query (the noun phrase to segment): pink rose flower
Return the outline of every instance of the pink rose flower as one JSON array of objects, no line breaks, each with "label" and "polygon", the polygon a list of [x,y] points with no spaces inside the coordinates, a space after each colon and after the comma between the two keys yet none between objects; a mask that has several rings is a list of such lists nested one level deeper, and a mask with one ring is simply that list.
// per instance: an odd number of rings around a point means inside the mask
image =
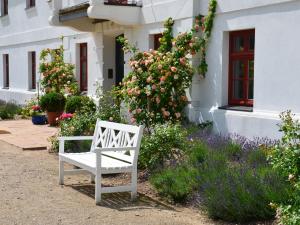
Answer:
[{"label": "pink rose flower", "polygon": [[170,116],[170,112],[166,111],[163,111],[163,115],[166,117],[169,117]]},{"label": "pink rose flower", "polygon": [[152,79],[152,76],[149,76],[146,81],[148,82],[146,83],[151,83]]},{"label": "pink rose flower", "polygon": [[165,88],[161,88],[160,90],[163,94],[165,92]]},{"label": "pink rose flower", "polygon": [[155,84],[152,85],[152,90],[156,90],[156,88],[157,88]]},{"label": "pink rose flower", "polygon": [[142,112],[142,109],[138,108],[137,110],[136,108],[136,113],[139,114]]},{"label": "pink rose flower", "polygon": [[179,119],[181,117],[181,113],[177,112],[178,113],[175,113],[176,118]]},{"label": "pink rose flower", "polygon": [[171,66],[171,71],[173,72],[177,72],[177,68],[173,66],[172,68]]},{"label": "pink rose flower", "polygon": [[180,63],[183,65],[185,65],[186,61],[186,59],[184,58],[180,58]]},{"label": "pink rose flower", "polygon": [[131,119],[131,123],[135,123],[136,121],[136,120],[133,116]]},{"label": "pink rose flower", "polygon": [[156,103],[159,104],[161,100],[160,99],[159,97],[156,97]]},{"label": "pink rose flower", "polygon": [[162,69],[162,65],[160,63],[158,66],[159,71],[160,70]]},{"label": "pink rose flower", "polygon": [[179,78],[177,74],[175,76],[174,74],[174,79],[177,80]]}]

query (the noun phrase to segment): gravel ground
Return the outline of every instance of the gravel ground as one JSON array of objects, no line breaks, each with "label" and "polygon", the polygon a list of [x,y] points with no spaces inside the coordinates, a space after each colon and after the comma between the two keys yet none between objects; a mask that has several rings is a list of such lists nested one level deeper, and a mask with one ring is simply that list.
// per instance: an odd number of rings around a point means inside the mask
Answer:
[{"label": "gravel ground", "polygon": [[200,214],[199,211],[188,208],[171,207],[141,195],[136,203],[131,203],[129,194],[105,194],[103,198],[103,202],[101,206],[96,206],[94,202],[94,186],[88,182],[88,177],[80,176],[66,177],[65,186],[59,186],[57,181],[58,175],[58,157],[45,151],[25,151],[0,141],[0,225],[20,224],[29,225],[72,224],[80,225],[107,224],[112,225],[116,224],[120,225],[127,224],[151,225],[162,224],[178,225],[201,224],[205,225],[210,224],[219,224],[208,219],[204,214]]}]

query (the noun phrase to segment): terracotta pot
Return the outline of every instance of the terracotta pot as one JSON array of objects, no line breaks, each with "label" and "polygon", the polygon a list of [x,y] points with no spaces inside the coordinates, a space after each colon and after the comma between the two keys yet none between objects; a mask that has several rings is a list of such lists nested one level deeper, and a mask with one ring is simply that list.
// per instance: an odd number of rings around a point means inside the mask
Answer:
[{"label": "terracotta pot", "polygon": [[50,126],[55,126],[57,125],[57,121],[56,119],[62,115],[62,112],[49,112],[47,111],[48,122]]}]

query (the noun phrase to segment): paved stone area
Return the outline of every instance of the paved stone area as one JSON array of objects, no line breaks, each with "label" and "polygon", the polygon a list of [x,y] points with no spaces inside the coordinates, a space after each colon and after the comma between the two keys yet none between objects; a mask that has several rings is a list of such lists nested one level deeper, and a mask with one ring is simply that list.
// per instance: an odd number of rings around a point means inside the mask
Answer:
[{"label": "paved stone area", "polygon": [[[58,185],[58,159],[57,155],[42,151],[20,151],[19,148],[0,141],[0,225],[209,225],[213,224],[218,225],[222,224],[210,220],[198,209],[192,209],[181,207],[171,207],[152,200],[145,196],[139,196],[138,202],[130,202],[130,193],[125,193],[103,194],[103,201],[100,206],[95,206],[94,195],[94,185],[89,182],[89,176],[78,175],[65,177],[65,186]],[[107,177],[103,179],[103,185],[111,184],[111,177]]]},{"label": "paved stone area", "polygon": [[55,127],[50,127],[47,125],[33,125],[31,120],[12,120],[10,121],[0,121],[0,139],[8,143],[18,147],[24,150],[46,150],[49,145],[48,138],[54,135],[59,129]]}]

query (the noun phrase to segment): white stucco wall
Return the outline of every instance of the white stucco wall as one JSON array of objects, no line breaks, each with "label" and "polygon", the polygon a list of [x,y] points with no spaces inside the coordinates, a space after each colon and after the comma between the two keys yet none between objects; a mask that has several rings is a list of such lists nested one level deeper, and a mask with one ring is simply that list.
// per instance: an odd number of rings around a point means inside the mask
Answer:
[{"label": "white stucco wall", "polygon": [[[40,51],[45,48],[58,48],[61,43],[60,36],[65,36],[64,43],[66,61],[76,64],[75,74],[79,77],[79,63],[78,58],[79,52],[77,48],[79,43],[88,42],[88,73],[88,95],[94,94],[95,87],[94,86],[95,80],[102,80],[102,35],[96,32],[86,32],[76,30],[62,26],[58,27],[50,26],[48,19],[51,14],[52,4],[45,1],[36,1],[36,7],[25,10],[26,5],[25,1],[9,0],[9,10],[8,15],[0,18],[0,99],[8,101],[15,101],[20,104],[24,104],[25,100],[32,98],[36,94],[36,90],[29,90],[30,77],[28,71],[29,64],[28,59],[28,51],[36,51],[37,61],[36,69],[37,73],[37,81],[39,78],[38,68]],[[9,54],[10,86],[9,90],[3,89],[3,65],[2,54]],[[74,0],[69,4],[79,3]],[[95,28],[87,27],[93,31]]]},{"label": "white stucco wall", "polygon": [[[259,136],[267,136],[276,138],[280,136],[277,125],[279,121],[279,113],[290,108],[295,113],[300,113],[300,105],[298,100],[300,97],[300,89],[298,88],[300,67],[298,54],[299,48],[297,44],[300,37],[300,30],[297,29],[300,19],[300,1],[244,1],[224,0],[219,3],[217,15],[211,41],[209,45],[207,59],[209,66],[209,71],[206,79],[197,81],[193,86],[193,99],[199,99],[199,103],[195,107],[191,107],[190,116],[193,120],[198,120],[200,110],[205,119],[214,120],[215,131],[222,132],[238,133],[248,137]],[[220,110],[217,108],[228,104],[228,48],[229,42],[228,37],[229,31],[251,29],[255,27],[255,57],[254,102],[253,112],[236,112],[224,110]]]},{"label": "white stucco wall", "polygon": [[[191,101],[187,111],[189,118],[193,121],[212,120],[214,124],[214,131],[224,133],[238,133],[250,138],[254,136],[267,136],[275,138],[281,136],[276,125],[279,121],[278,114],[282,111],[289,109],[300,115],[300,105],[297,101],[300,97],[300,89],[298,88],[300,68],[297,43],[300,38],[300,32],[298,28],[300,19],[300,2],[296,0],[255,0],[251,1],[229,0],[219,0],[215,22],[211,40],[209,44],[207,59],[209,66],[209,72],[204,80],[195,75],[192,86],[187,92]],[[144,0],[138,16],[139,20],[131,26],[125,24],[119,25],[111,21],[102,23],[93,24],[87,19],[74,21],[55,27],[49,25],[48,18],[51,14],[52,5],[44,1],[37,1],[37,7],[29,10],[24,10],[26,4],[16,0],[10,0],[9,15],[0,19],[0,55],[10,53],[10,63],[17,62],[19,66],[11,66],[10,70],[11,88],[7,90],[0,89],[0,98],[7,100],[13,99],[22,102],[34,94],[28,90],[28,66],[27,57],[28,51],[36,51],[38,55],[44,47],[55,48],[61,43],[57,38],[61,35],[66,36],[64,43],[67,61],[78,65],[79,43],[87,42],[89,58],[88,71],[89,76],[88,85],[88,94],[93,96],[96,80],[108,90],[115,82],[114,78],[109,81],[107,72],[109,68],[113,68],[115,77],[114,59],[115,60],[114,38],[122,33],[142,50],[146,50],[153,47],[151,40],[151,35],[163,32],[163,22],[169,17],[175,18],[174,35],[188,30],[192,27],[194,15],[207,13],[208,0]],[[234,30],[256,29],[255,59],[254,102],[253,112],[242,112],[223,110],[217,108],[228,104],[228,54],[229,32]],[[85,1],[65,0],[64,5],[73,5]],[[2,62],[0,58],[0,87],[3,87]],[[116,12],[114,7],[107,7],[112,15]],[[75,25],[80,30],[73,30],[67,27]],[[125,74],[129,72],[129,68],[125,64]],[[198,59],[194,58],[193,63],[197,64]],[[79,77],[78,66],[75,75]],[[124,19],[129,11],[124,11]],[[125,60],[130,59],[127,54]]]}]

